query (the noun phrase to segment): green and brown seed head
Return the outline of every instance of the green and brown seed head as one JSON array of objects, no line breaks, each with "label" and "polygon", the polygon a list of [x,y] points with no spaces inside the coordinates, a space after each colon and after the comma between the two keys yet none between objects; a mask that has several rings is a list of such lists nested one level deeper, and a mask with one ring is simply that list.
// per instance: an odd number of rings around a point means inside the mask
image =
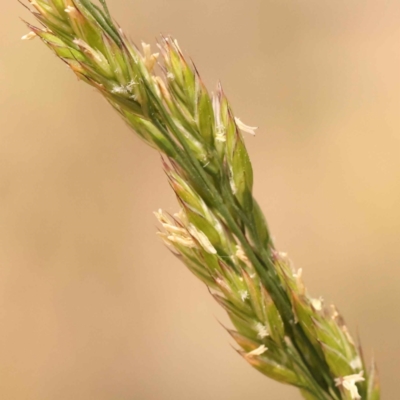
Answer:
[{"label": "green and brown seed head", "polygon": [[30,31],[23,39],[40,38],[80,79],[99,90],[132,129],[149,145],[162,153],[165,172],[180,206],[180,211],[173,216],[160,211],[156,215],[163,228],[159,235],[175,255],[200,279],[209,287],[213,296],[227,312],[235,328],[229,332],[241,349],[239,353],[253,366],[266,375],[281,382],[298,386],[306,399],[352,399],[379,400],[379,387],[374,365],[368,372],[361,352],[354,343],[342,319],[334,307],[325,307],[322,300],[309,297],[301,278],[301,270],[295,271],[287,257],[274,249],[264,217],[253,196],[253,171],[242,133],[254,134],[256,128],[248,126],[236,118],[220,84],[213,95],[208,92],[195,67],[186,60],[177,42],[169,37],[162,37],[156,54],[144,42],[139,50],[112,19],[104,0],[98,5],[87,0],[30,0],[32,13],[41,24],[41,28],[28,24]]}]

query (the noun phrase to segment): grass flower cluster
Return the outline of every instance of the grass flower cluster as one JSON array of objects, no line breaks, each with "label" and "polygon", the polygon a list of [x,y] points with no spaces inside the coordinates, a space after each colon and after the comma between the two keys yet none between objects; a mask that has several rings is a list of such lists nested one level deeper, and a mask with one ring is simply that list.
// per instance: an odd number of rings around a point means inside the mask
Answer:
[{"label": "grass flower cluster", "polygon": [[229,332],[238,345],[238,352],[250,364],[268,377],[299,388],[304,398],[310,400],[379,400],[380,393],[375,366],[367,367],[360,348],[355,343],[336,309],[309,295],[302,281],[302,269],[295,271],[286,255],[276,250],[263,215],[252,194],[253,172],[242,134],[254,134],[255,129],[236,118],[220,84],[213,95],[208,92],[195,66],[186,60],[176,41],[169,37],[162,37],[156,54],[143,42],[140,49],[132,43],[111,17],[104,0],[96,4],[86,0],[30,0],[30,10],[40,24],[40,28],[28,24],[30,31],[23,39],[39,38],[83,81],[96,88],[129,125],[145,142],[163,155],[163,167],[180,206],[178,214],[170,215],[160,210],[155,213],[162,226],[159,235],[171,250],[209,289],[211,294],[227,312],[234,326]]}]

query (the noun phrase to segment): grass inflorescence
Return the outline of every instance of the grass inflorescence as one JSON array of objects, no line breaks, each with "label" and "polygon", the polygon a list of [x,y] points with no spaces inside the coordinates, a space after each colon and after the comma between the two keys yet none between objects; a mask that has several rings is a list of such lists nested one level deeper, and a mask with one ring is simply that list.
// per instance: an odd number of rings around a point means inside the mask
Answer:
[{"label": "grass inflorescence", "polygon": [[248,126],[236,117],[220,83],[213,95],[209,93],[194,65],[186,60],[176,40],[169,37],[161,37],[157,53],[153,53],[149,45],[135,46],[113,20],[104,0],[97,4],[87,0],[29,0],[32,12],[41,26],[28,25],[30,31],[23,39],[39,38],[83,81],[96,88],[129,125],[145,142],[163,155],[163,166],[171,187],[176,195],[180,208],[176,214],[170,215],[160,210],[155,213],[162,226],[159,235],[175,255],[200,279],[207,285],[212,295],[228,314],[235,328],[227,330],[239,346],[238,352],[251,365],[267,376],[280,382],[297,386],[305,399],[324,400],[360,399],[379,400],[380,392],[374,363],[367,368],[361,349],[353,340],[342,318],[334,306],[325,306],[322,299],[311,298],[302,282],[302,269],[295,270],[286,255],[276,250],[262,212],[252,194],[253,172],[242,134],[253,134],[256,128]]}]

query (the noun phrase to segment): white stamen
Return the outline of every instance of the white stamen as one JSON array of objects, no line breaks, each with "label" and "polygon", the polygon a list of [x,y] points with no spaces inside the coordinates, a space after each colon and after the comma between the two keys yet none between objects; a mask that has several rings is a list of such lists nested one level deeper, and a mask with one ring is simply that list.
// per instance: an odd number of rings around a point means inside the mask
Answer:
[{"label": "white stamen", "polygon": [[302,276],[302,272],[303,272],[302,268],[300,268],[296,271],[298,272],[293,273],[293,276],[296,280],[297,284],[299,287],[303,287]]},{"label": "white stamen", "polygon": [[239,295],[240,295],[242,301],[245,302],[245,300],[249,298],[249,294],[248,291],[244,290],[240,290],[242,291],[239,291]]},{"label": "white stamen", "polygon": [[236,256],[241,260],[244,262],[248,262],[248,259],[244,252],[242,247],[240,246],[242,245],[236,245]]},{"label": "white stamen", "polygon": [[172,246],[172,244],[168,238],[166,233],[162,232],[156,232],[157,236],[158,236],[163,240],[166,245],[171,246]]},{"label": "white stamen", "polygon": [[143,53],[145,57],[150,56],[151,54],[151,45],[144,42],[140,43],[142,44]]},{"label": "white stamen", "polygon": [[360,357],[358,356],[356,356],[350,363],[351,368],[354,370],[361,369],[362,367],[362,361]]},{"label": "white stamen", "polygon": [[264,345],[260,345],[259,347],[249,352],[246,356],[250,357],[254,356],[258,356],[261,355],[267,351],[269,349]]},{"label": "white stamen", "polygon": [[[114,86],[111,92],[117,94],[128,94],[130,91],[131,93],[133,88],[137,83],[133,80],[131,80],[128,84],[124,85],[118,85]],[[133,94],[129,97],[135,100],[137,100],[137,96]]]},{"label": "white stamen", "polygon": [[153,69],[159,56],[159,53],[151,53],[151,47],[150,45],[145,43],[146,42],[142,42],[143,56],[143,60],[145,65],[150,73]]},{"label": "white stamen", "polygon": [[363,371],[360,372],[360,373],[343,377],[337,378],[335,380],[336,386],[342,386],[351,393],[350,394],[350,395],[352,399],[359,400],[362,398],[359,394],[358,389],[356,385],[357,382],[361,382],[365,380],[363,376]]},{"label": "white stamen", "polygon": [[293,277],[297,279],[300,279],[302,275],[302,268],[300,268],[296,271],[298,272],[293,273]]},{"label": "white stamen", "polygon": [[332,314],[331,316],[332,320],[334,320],[338,318],[339,316],[339,314],[334,305],[331,305]]},{"label": "white stamen", "polygon": [[132,80],[127,84],[126,88],[129,90],[130,90],[136,85],[138,84],[133,80]]},{"label": "white stamen", "polygon": [[257,337],[258,336],[261,340],[262,339],[266,337],[269,336],[269,333],[266,326],[259,322],[256,325],[256,329],[258,333]]},{"label": "white stamen", "polygon": [[167,79],[172,81],[173,79],[174,81],[175,77],[173,73],[171,72],[167,72]]},{"label": "white stamen", "polygon": [[175,39],[173,40],[174,44],[179,51],[182,52],[179,46],[177,39]]},{"label": "white stamen", "polygon": [[174,214],[174,217],[179,220],[182,224],[187,225],[188,225],[188,221],[187,216],[183,209],[180,209],[179,212]]},{"label": "white stamen", "polygon": [[322,310],[323,301],[322,297],[318,298],[313,298],[310,300],[312,305],[315,309],[315,310],[320,311]]},{"label": "white stamen", "polygon": [[112,93],[117,94],[127,94],[127,88],[123,86],[114,86],[112,90],[111,91]]},{"label": "white stamen", "polygon": [[183,246],[190,248],[194,248],[198,246],[197,245],[193,238],[193,235],[191,236],[186,228],[175,225],[173,221],[159,209],[158,212],[153,212],[165,230],[166,233],[162,232],[158,234],[165,240],[165,239],[171,243],[176,243]]},{"label": "white stamen", "polygon": [[293,273],[293,277],[295,278],[297,286],[299,291],[304,294],[305,292],[305,287],[302,280],[302,272],[303,272],[302,268],[299,268],[296,273]]},{"label": "white stamen", "polygon": [[244,252],[242,247],[240,246],[242,245],[236,245],[236,254],[235,252],[236,257],[240,260],[246,265],[250,267],[251,267],[251,264],[248,258]]},{"label": "white stamen", "polygon": [[159,211],[154,212],[154,214],[158,220],[161,224],[167,223],[171,223],[171,222],[167,215],[165,215],[162,209],[157,210]]},{"label": "white stamen", "polygon": [[196,245],[193,239],[186,237],[175,235],[171,235],[167,236],[167,239],[171,241],[181,245],[185,247],[192,248],[196,247]]},{"label": "white stamen", "polygon": [[166,231],[172,234],[177,234],[183,236],[183,235],[187,235],[187,233],[186,229],[169,224],[165,223],[163,223],[163,226]]},{"label": "white stamen", "polygon": [[248,133],[254,136],[255,134],[255,130],[259,128],[255,127],[252,127],[245,124],[238,118],[235,117],[235,121],[238,128],[240,131]]},{"label": "white stamen", "polygon": [[69,14],[73,15],[77,15],[78,14],[78,10],[74,7],[70,5],[68,5],[64,11]]},{"label": "white stamen", "polygon": [[27,34],[21,37],[21,40],[33,40],[37,36],[35,32],[32,31]]}]

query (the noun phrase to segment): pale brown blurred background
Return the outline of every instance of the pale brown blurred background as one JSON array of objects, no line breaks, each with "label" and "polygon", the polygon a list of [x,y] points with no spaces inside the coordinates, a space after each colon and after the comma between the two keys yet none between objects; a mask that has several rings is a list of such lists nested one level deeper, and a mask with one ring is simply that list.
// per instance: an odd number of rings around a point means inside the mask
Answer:
[{"label": "pale brown blurred background", "polygon": [[[1,132],[0,165],[0,398],[18,400],[187,400],[300,399],[296,390],[274,383],[246,365],[230,347],[230,339],[215,318],[228,322],[205,288],[170,255],[155,235],[156,223],[151,211],[161,207],[173,212],[177,207],[161,170],[158,155],[139,142],[95,91],[82,84],[38,41],[23,43],[18,38],[27,31],[17,17],[29,18],[28,13],[14,0],[2,0],[0,19],[0,112]],[[335,302],[345,315],[353,333],[359,331],[368,355],[373,351],[380,366],[384,400],[399,400],[400,341],[400,100],[399,1],[347,0],[108,0],[114,16],[132,37],[152,42],[158,33],[172,33],[192,56],[210,88],[220,78],[239,118],[260,127],[256,138],[247,138],[256,178],[256,195],[265,211],[279,248],[288,252],[296,265],[305,268],[305,279],[313,295]]]}]

